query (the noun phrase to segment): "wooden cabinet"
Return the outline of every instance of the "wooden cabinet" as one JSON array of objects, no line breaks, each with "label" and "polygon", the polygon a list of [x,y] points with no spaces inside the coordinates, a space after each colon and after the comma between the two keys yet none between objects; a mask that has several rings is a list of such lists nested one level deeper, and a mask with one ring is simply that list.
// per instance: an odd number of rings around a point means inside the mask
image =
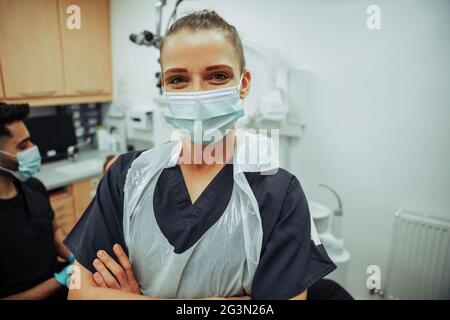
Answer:
[{"label": "wooden cabinet", "polygon": [[[28,103],[32,106],[44,106],[79,103],[104,102],[112,100],[112,82],[109,7],[109,0],[0,0],[0,57],[5,101],[11,103]],[[66,21],[72,13],[67,13],[67,7],[78,4],[80,11],[81,29],[69,29],[66,25]]]},{"label": "wooden cabinet", "polygon": [[95,195],[96,187],[101,177],[95,177],[93,178],[74,183],[61,190],[50,193],[50,202],[55,214],[55,219],[59,226],[67,233],[69,233],[84,212]]},{"label": "wooden cabinet", "polygon": [[[65,64],[66,91],[68,95],[88,95],[111,94],[111,72],[109,22],[109,2],[106,0],[59,0],[60,20],[60,25],[62,44],[62,48]],[[66,8],[71,5],[78,5],[81,10],[81,30],[71,30],[65,27],[66,23]]]},{"label": "wooden cabinet", "polygon": [[99,180],[99,178],[93,178],[76,183],[72,185],[72,192],[74,199],[74,205],[75,219],[78,220],[84,212],[95,195],[96,188]]},{"label": "wooden cabinet", "polygon": [[1,72],[1,62],[0,64],[0,99],[3,99],[4,98],[3,85],[2,77]]},{"label": "wooden cabinet", "polygon": [[55,96],[65,94],[62,55],[60,47],[60,41],[58,11],[58,5],[57,0],[34,1],[18,0],[0,0],[0,54],[6,98],[29,98]]},{"label": "wooden cabinet", "polygon": [[58,225],[68,234],[75,224],[75,217],[73,207],[73,199],[69,187],[69,191],[64,191],[55,193],[50,195],[50,202],[53,209],[55,215],[55,219]]}]

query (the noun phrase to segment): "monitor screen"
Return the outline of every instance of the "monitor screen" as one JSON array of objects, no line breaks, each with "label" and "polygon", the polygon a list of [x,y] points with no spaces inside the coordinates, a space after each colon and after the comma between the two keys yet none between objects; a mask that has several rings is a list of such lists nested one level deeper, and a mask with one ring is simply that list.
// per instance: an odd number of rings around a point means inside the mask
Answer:
[{"label": "monitor screen", "polygon": [[67,147],[74,146],[77,144],[73,122],[71,116],[67,115],[53,115],[51,116],[45,116],[26,119],[25,123],[30,133],[31,141],[38,146],[42,157],[42,162],[48,162],[67,158]]}]

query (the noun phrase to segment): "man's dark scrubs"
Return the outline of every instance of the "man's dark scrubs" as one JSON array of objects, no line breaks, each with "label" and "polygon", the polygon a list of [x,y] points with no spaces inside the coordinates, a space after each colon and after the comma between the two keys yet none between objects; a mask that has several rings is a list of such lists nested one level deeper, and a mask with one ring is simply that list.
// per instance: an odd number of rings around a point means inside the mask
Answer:
[{"label": "man's dark scrubs", "polygon": [[50,206],[48,195],[45,187],[39,180],[31,178],[24,182],[15,181],[18,193],[15,198],[7,200],[0,200],[0,298],[18,293],[27,290],[52,277],[57,268],[57,254],[54,242],[53,221],[54,214]]},{"label": "man's dark scrubs", "polygon": [[[260,262],[253,279],[251,297],[255,299],[287,299],[296,296],[336,268],[322,245],[316,246],[311,238],[311,224],[309,211],[306,199],[300,184],[296,177],[281,168],[276,175],[260,175],[260,173],[245,173],[247,179],[259,204],[263,230],[263,238]],[[162,232],[174,248],[174,253],[182,253],[196,243],[209,228],[220,218],[230,199],[233,186],[233,165],[226,165],[208,186],[196,201],[192,205],[179,165],[163,170],[156,185],[153,202],[156,220]],[[125,248],[123,233],[123,216],[124,186],[127,172],[134,160],[139,156],[140,152],[131,152],[119,157],[105,175],[99,185],[96,196],[89,206],[79,222],[66,239],[65,243],[72,251],[78,261],[92,272],[96,272],[91,263],[95,260],[97,250],[104,249],[113,257],[112,247],[117,242]]]}]

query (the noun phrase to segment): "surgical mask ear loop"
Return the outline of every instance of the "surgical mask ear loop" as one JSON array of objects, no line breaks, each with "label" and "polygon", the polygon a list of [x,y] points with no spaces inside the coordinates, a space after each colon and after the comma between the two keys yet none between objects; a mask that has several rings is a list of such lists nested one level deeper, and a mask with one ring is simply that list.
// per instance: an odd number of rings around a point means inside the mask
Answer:
[{"label": "surgical mask ear loop", "polygon": [[[9,169],[2,166],[0,166],[0,170],[1,170],[10,174],[17,177],[15,174],[14,170]],[[1,150],[0,149],[0,154],[2,154],[12,157],[14,157],[16,160],[17,163],[18,165],[17,156],[8,152]]]},{"label": "surgical mask ear loop", "polygon": [[[244,78],[245,70],[244,71],[241,75],[239,83],[239,95],[241,94],[242,84],[242,82]],[[242,98],[241,100],[243,100]]]},{"label": "surgical mask ear loop", "polygon": [[[0,149],[0,154],[3,154],[14,158],[17,164],[18,164],[18,160],[17,155],[1,150]],[[9,169],[3,168],[4,169],[8,170]]]},{"label": "surgical mask ear loop", "polygon": [[242,82],[244,77],[244,73],[242,73],[240,78],[239,85],[239,93],[241,91],[242,87]]},{"label": "surgical mask ear loop", "polygon": [[13,157],[17,159],[17,156],[8,152],[1,150],[0,149],[0,153],[2,153],[9,156]]}]

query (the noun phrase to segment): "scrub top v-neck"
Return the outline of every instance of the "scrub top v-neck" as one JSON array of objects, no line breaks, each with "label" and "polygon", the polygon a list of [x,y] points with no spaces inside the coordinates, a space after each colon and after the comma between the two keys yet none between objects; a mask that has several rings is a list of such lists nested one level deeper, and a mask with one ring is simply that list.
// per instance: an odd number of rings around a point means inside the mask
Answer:
[{"label": "scrub top v-neck", "polygon": [[[275,175],[262,175],[258,172],[245,172],[245,176],[257,201],[260,213],[263,235],[259,264],[252,280],[251,299],[289,299],[301,293],[313,284],[334,270],[336,266],[328,256],[323,245],[313,240],[311,219],[306,198],[300,183],[296,177],[287,171],[280,168]],[[233,165],[226,165],[215,177],[194,204],[192,204],[179,166],[164,168],[155,186],[153,206],[157,223],[164,236],[173,247],[173,251],[178,254],[188,250],[221,216],[228,204],[232,193],[234,184]],[[110,168],[100,182],[95,197],[64,242],[71,250],[77,260],[91,272],[95,272],[93,264],[97,251],[103,249],[115,258],[112,248],[117,242],[128,252],[124,237],[124,189],[128,171],[142,153],[137,151],[121,155]]]},{"label": "scrub top v-neck", "polygon": [[179,165],[169,168],[164,169],[159,178],[154,192],[153,205],[156,220],[161,231],[165,237],[174,248],[174,253],[181,253],[187,250],[198,241],[209,228],[217,222],[225,210],[231,197],[233,186],[233,167],[230,163],[222,168],[212,180],[194,203],[191,200]]}]

